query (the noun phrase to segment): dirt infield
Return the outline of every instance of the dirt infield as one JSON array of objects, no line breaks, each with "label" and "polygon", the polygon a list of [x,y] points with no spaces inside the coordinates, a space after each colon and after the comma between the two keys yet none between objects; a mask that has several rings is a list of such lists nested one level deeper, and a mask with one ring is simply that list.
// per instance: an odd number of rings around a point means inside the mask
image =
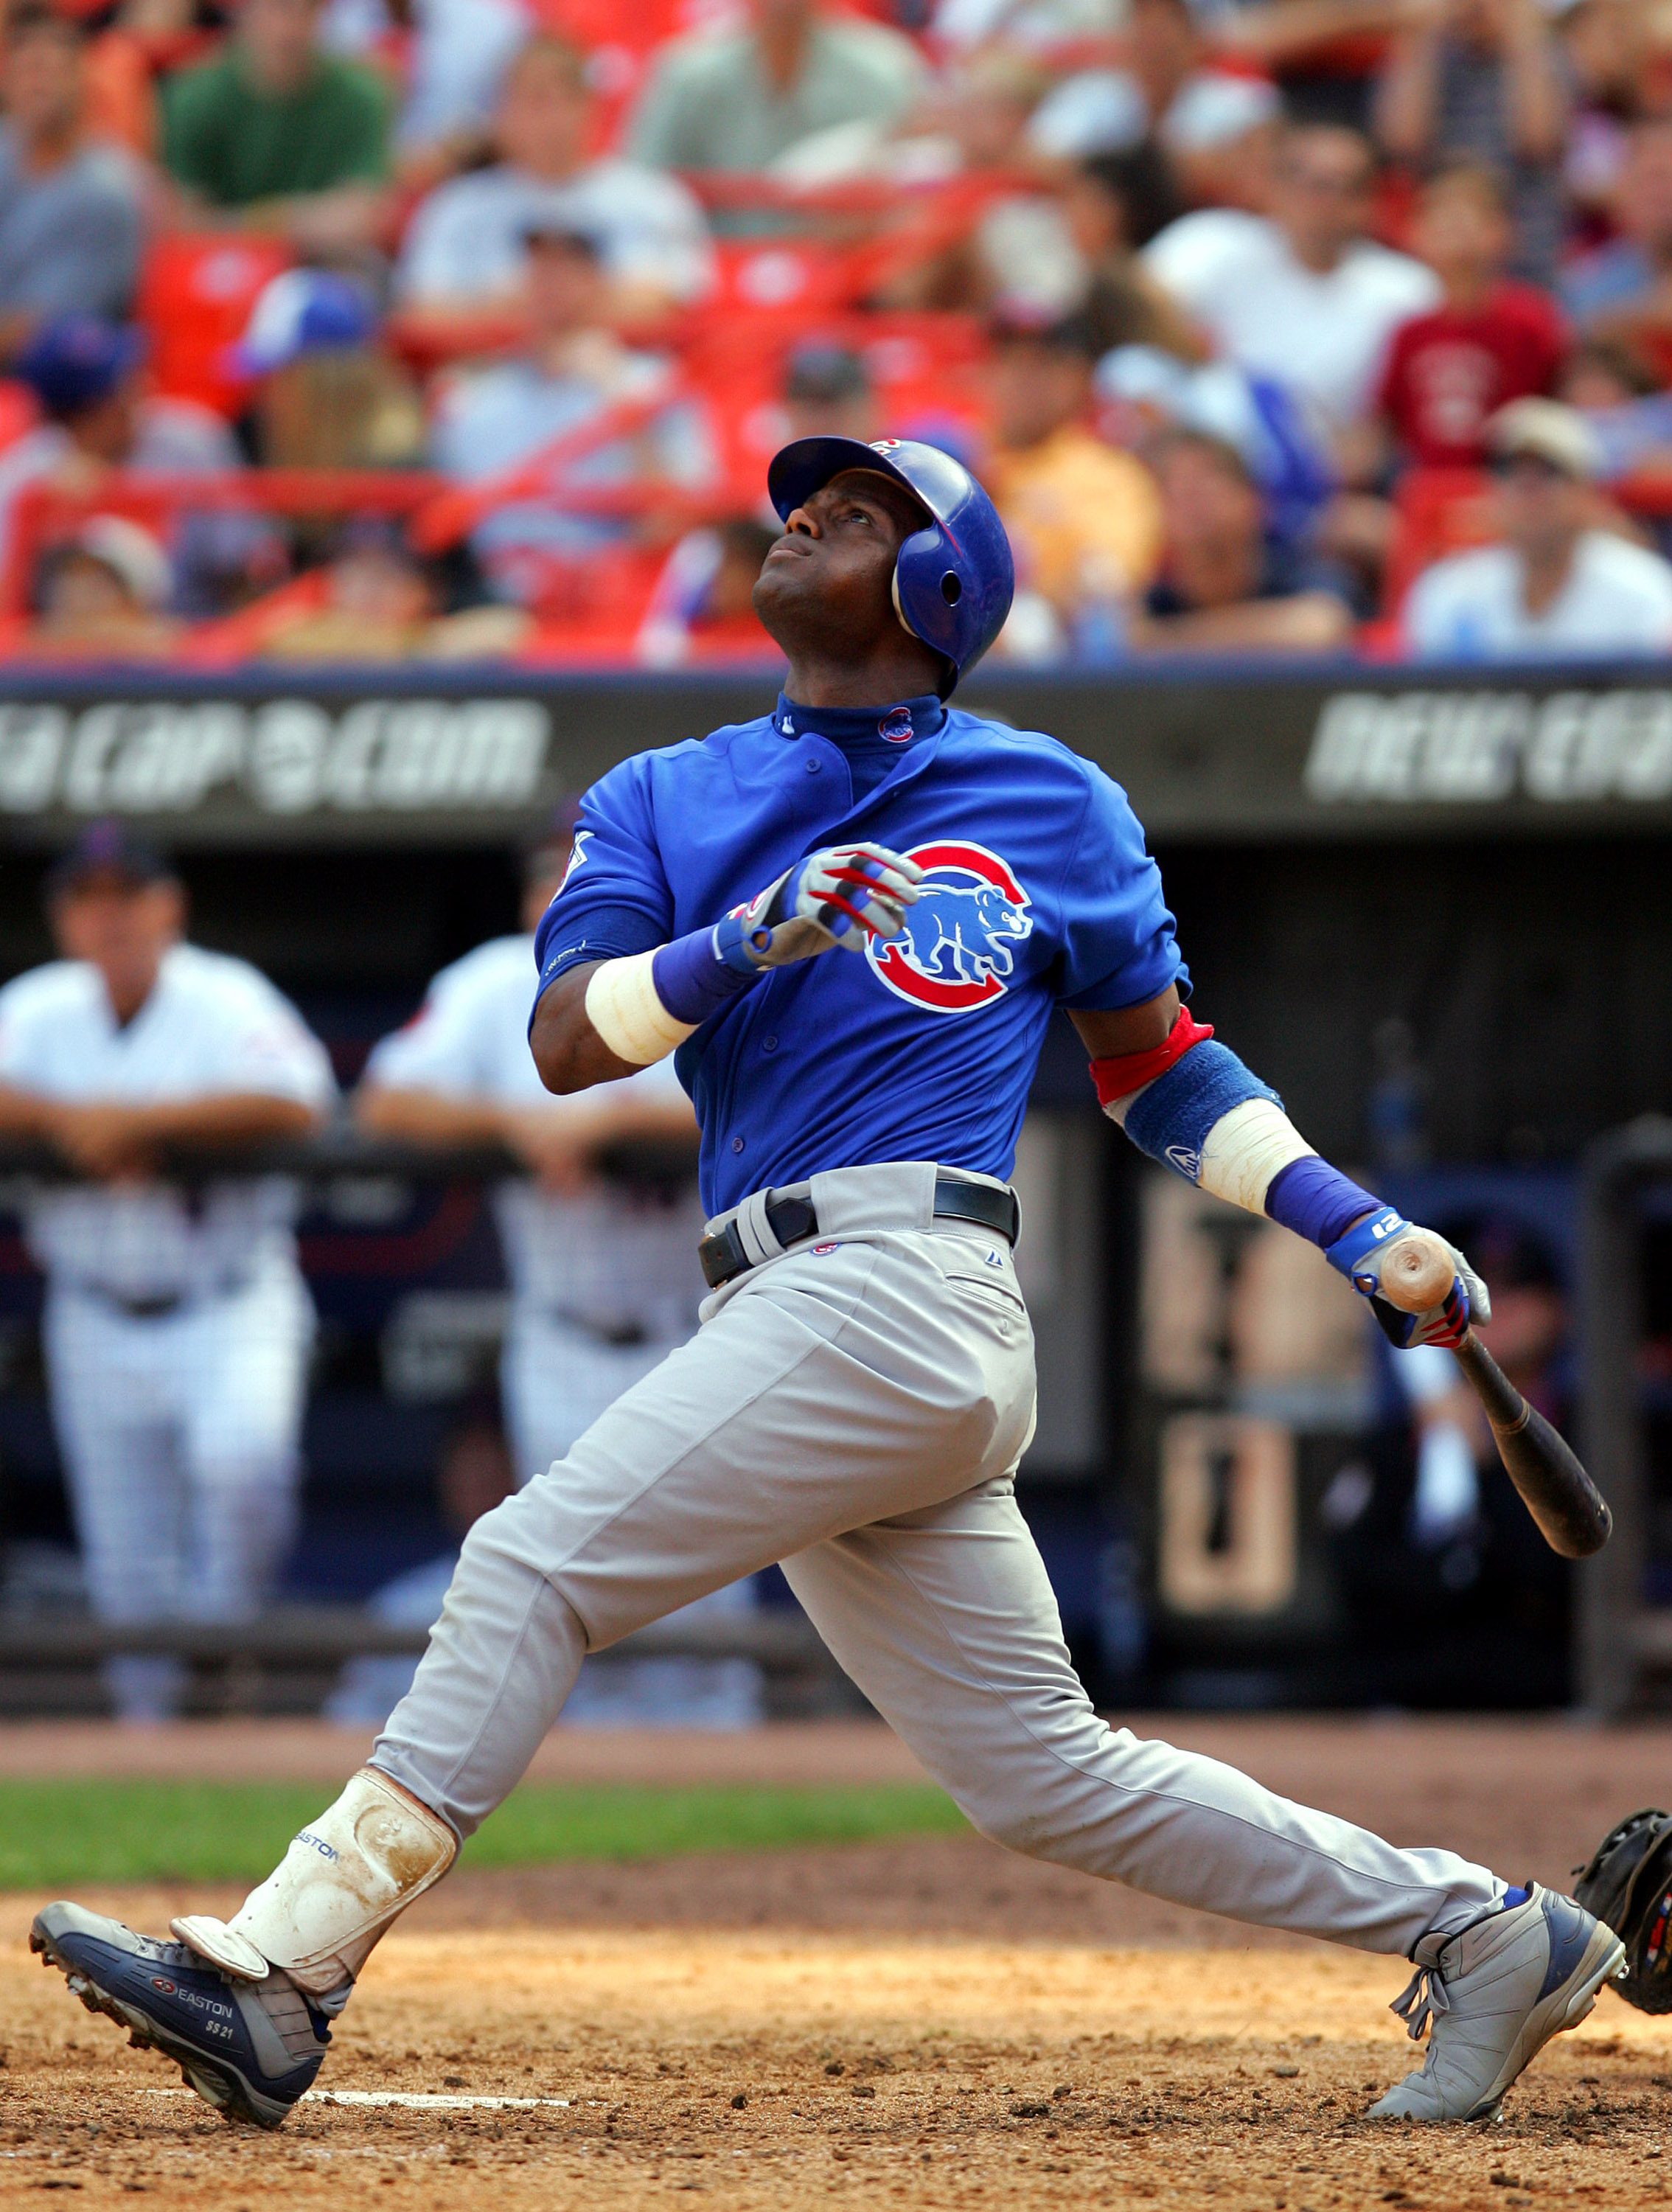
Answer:
[{"label": "dirt infield", "polygon": [[123,2050],[113,2030],[64,2002],[61,1983],[22,1966],[21,1914],[8,1927],[0,2202],[32,2203],[35,2189],[73,2189],[89,2208],[154,2192],[174,2205],[247,2209],[274,2191],[286,2207],[655,2206],[690,2194],[752,2211],[829,2200],[1061,2208],[1151,2201],[1214,2208],[1538,2204],[1578,2197],[1619,2207],[1664,2196],[1667,2034],[1614,2002],[1545,2058],[1496,2127],[1435,2133],[1377,2128],[1356,2116],[1404,2063],[1404,2044],[1384,2007],[1398,1969],[1346,1954],[1201,1954],[677,1933],[391,1936],[340,2034],[327,2083],[346,2092],[568,2100],[520,2108],[307,2104],[277,2138],[230,2130],[173,2088],[173,2069]]},{"label": "dirt infield", "polygon": [[[765,1855],[460,1874],[423,1903],[380,1949],[342,2027],[321,2087],[362,2095],[567,2100],[507,2106],[308,2102],[278,2137],[230,2130],[178,2090],[177,2075],[78,2008],[22,1949],[33,1898],[0,1900],[0,2205],[61,2188],[88,2207],[152,2193],[186,2208],[361,2207],[629,2208],[697,2195],[743,2212],[832,2200],[1026,2208],[1161,2203],[1187,2207],[1506,2206],[1577,2199],[1612,2208],[1662,2200],[1672,2177],[1672,2030],[1605,1996],[1590,2023],[1547,2051],[1493,2128],[1432,2132],[1372,2126],[1359,2115],[1412,2055],[1386,2005],[1404,1978],[1401,1964],[1238,1929],[1011,1858],[970,1836]],[[1197,1723],[1170,1731],[1404,1838],[1454,1842],[1509,1873],[1560,1880],[1608,1817],[1669,1795],[1672,1731],[1583,1732],[1552,1725]],[[544,1758],[629,1779],[633,1745],[554,1738]],[[798,1732],[775,1763],[863,1761],[866,1741]],[[186,1896],[153,1890],[100,1901],[155,1928]],[[708,1752],[738,1780],[774,1746],[748,1738]],[[662,1745],[663,1774],[699,1779],[703,1747]],[[866,1779],[895,1755],[873,1736]],[[224,1910],[231,1898],[196,1891],[191,1901]]]}]

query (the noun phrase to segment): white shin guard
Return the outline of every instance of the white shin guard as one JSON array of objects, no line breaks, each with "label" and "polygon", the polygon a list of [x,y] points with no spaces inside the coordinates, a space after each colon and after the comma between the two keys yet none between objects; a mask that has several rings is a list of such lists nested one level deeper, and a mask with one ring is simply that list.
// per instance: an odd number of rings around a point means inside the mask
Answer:
[{"label": "white shin guard", "polygon": [[353,1776],[340,1797],[318,1820],[295,1836],[277,1869],[251,1893],[229,1923],[205,1915],[177,1918],[170,1923],[174,1936],[222,1971],[236,1978],[258,1980],[280,1967],[305,1991],[322,1997],[353,1978],[379,1939],[400,1912],[447,1871],[459,1850],[458,1838],[447,1823],[388,1777],[368,1766]]}]

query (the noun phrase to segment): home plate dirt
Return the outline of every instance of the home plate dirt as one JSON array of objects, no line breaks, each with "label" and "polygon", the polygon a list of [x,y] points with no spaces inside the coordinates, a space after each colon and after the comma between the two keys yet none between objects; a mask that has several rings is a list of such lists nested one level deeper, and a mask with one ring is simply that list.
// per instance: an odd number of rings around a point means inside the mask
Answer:
[{"label": "home plate dirt", "polygon": [[1219,2207],[1502,2206],[1583,2200],[1613,2208],[1662,2199],[1672,2167],[1672,2033],[1607,1996],[1587,2025],[1548,2050],[1495,2126],[1438,2132],[1367,2124],[1362,2109],[1404,2065],[1409,2048],[1385,2006],[1401,1979],[1399,1964],[1310,1947],[1197,1952],[655,1929],[395,1933],[375,1956],[320,2084],[342,2100],[308,2100],[277,2136],[229,2127],[182,2095],[173,2069],[67,2001],[61,1979],[25,1961],[23,1905],[7,1901],[0,1971],[0,2204],[61,2189],[88,2208],[153,2193],[173,2208],[451,2207],[637,2207],[699,2197],[752,2212],[831,2200],[1024,2208],[1156,2203]]},{"label": "home plate dirt", "polygon": [[[1672,2027],[1604,1995],[1587,2024],[1546,2049],[1492,2127],[1428,2131],[1365,2124],[1363,2111],[1418,2055],[1386,2007],[1407,1978],[1403,1964],[1247,1930],[1006,1854],[970,1834],[812,1850],[458,1871],[374,1954],[312,2098],[277,2136],[231,2129],[180,2090],[178,2072],[84,2011],[26,1953],[27,1921],[43,1897],[0,1896],[0,2209],[63,2190],[87,2209],[153,2197],[173,2212],[613,2211],[699,2203],[754,2212],[840,2203],[1021,2212],[1139,2205],[1268,2209],[1635,2207],[1672,2196]],[[1620,1813],[1667,1799],[1672,1730],[1584,1730],[1543,1723],[1171,1719],[1163,1731],[1247,1766],[1273,1785],[1415,1843],[1445,1838],[1506,1875],[1560,1883]],[[542,1753],[547,1779],[863,1778],[912,1768],[882,1731],[818,1729],[725,1740],[553,1738]],[[0,1773],[91,1770],[337,1776],[353,1761],[339,1736],[217,1727],[116,1741],[109,1731],[0,1730]],[[239,1890],[149,1888],[84,1897],[151,1930],[182,1910],[232,1911]]]}]

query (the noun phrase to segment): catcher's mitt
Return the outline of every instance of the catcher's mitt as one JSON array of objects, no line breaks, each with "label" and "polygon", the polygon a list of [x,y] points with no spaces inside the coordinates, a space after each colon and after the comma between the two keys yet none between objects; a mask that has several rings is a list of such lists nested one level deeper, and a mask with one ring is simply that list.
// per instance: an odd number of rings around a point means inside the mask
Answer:
[{"label": "catcher's mitt", "polygon": [[1672,1815],[1653,1808],[1630,1815],[1608,1833],[1579,1876],[1572,1894],[1588,1911],[1613,1929],[1626,1947],[1627,1972],[1613,1987],[1639,2009],[1653,2014],[1672,2012],[1672,1945],[1669,1944],[1669,1922],[1672,1917]]}]

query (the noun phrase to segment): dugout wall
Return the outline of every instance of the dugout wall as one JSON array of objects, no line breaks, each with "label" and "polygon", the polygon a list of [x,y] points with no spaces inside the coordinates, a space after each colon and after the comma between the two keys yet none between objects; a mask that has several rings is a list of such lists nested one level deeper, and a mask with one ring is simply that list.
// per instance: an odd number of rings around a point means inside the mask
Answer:
[{"label": "dugout wall", "polygon": [[[1417,1205],[1429,1191],[1525,1203],[1568,1251],[1572,1162],[1597,1132],[1665,1105],[1672,1052],[1672,690],[1657,670],[1214,669],[1196,665],[1091,679],[977,676],[970,702],[1020,726],[1049,728],[1126,784],[1162,860],[1202,1012],[1280,1090],[1312,1141]],[[131,816],[179,854],[201,940],[254,959],[304,1006],[350,1084],[374,1037],[406,1018],[430,973],[486,936],[515,927],[517,844],[562,796],[628,753],[763,710],[772,680],[385,670],[168,678],[153,672],[0,679],[0,974],[46,957],[37,887],[49,855],[94,813]],[[1018,1170],[1030,1222],[1024,1264],[1040,1325],[1043,1417],[1024,1486],[1079,1660],[1106,1694],[1201,1700],[1432,1697],[1461,1671],[1476,1694],[1563,1695],[1566,1667],[1531,1674],[1512,1652],[1496,1689],[1461,1648],[1425,1681],[1377,1668],[1348,1638],[1322,1506],[1365,1431],[1365,1382],[1313,1374],[1285,1397],[1227,1364],[1182,1386],[1144,1351],[1145,1269],[1164,1248],[1140,1166],[1092,1109],[1080,1054],[1065,1024],[1048,1048]],[[325,1438],[309,1510],[368,1528],[415,1470],[396,1470],[354,1501],[354,1443]],[[51,1461],[36,1425],[21,1459],[15,1425],[0,1437],[11,1520],[46,1511]],[[1274,1565],[1269,1526],[1256,1527],[1251,1571],[1233,1505],[1262,1496],[1290,1532]],[[1215,1298],[1255,1255],[1232,1238]],[[355,1428],[382,1416],[356,1400]],[[1203,1305],[1190,1326],[1224,1329]]]}]

